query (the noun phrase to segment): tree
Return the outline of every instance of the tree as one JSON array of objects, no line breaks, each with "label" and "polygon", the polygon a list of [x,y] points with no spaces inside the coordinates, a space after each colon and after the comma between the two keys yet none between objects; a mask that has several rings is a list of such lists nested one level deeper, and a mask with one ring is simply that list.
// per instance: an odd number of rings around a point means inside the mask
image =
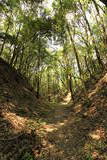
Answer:
[{"label": "tree", "polygon": [[9,0],[0,2],[0,21],[2,22],[0,26],[0,56],[3,58],[25,76],[28,78],[31,84],[35,89],[37,98],[44,96],[50,101],[58,100],[58,98],[70,92],[73,100],[75,99],[75,94],[79,88],[86,89],[85,82],[90,78],[95,78],[97,73],[100,71],[102,71],[107,61],[106,53],[107,51],[107,31],[106,29],[107,25],[105,20],[106,16],[105,14],[106,10],[104,6],[100,5],[99,1],[94,0],[90,1],[76,0],[54,0],[53,4],[51,9],[44,5],[45,0],[39,1],[26,1],[24,0],[18,1]]}]

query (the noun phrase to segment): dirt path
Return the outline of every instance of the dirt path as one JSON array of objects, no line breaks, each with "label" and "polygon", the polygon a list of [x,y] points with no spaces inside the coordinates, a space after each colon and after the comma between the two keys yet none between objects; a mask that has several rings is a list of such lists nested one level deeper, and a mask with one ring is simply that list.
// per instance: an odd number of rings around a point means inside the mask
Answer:
[{"label": "dirt path", "polygon": [[96,160],[106,160],[107,158],[107,152],[105,152],[105,150],[107,151],[107,138],[106,140],[107,132],[107,124],[106,126],[107,118],[105,110],[102,115],[101,111],[99,107],[98,112],[93,105],[94,105],[94,103],[90,104],[90,108],[84,108],[84,105],[80,103],[81,104],[76,104],[74,107],[70,105],[72,104],[66,105],[62,105],[62,104],[55,106],[55,110],[48,115],[46,119],[46,123],[42,128],[42,132],[43,130],[45,134],[45,138],[44,143],[45,147],[42,153],[43,155],[44,160]]},{"label": "dirt path", "polygon": [[[82,142],[84,141],[84,136],[82,134],[82,137],[83,139],[80,139],[80,135],[78,131],[78,126],[75,126],[76,123],[80,121],[81,118],[77,117],[76,117],[74,112],[71,113],[71,104],[65,105],[60,104],[60,105],[55,106],[55,111],[49,114],[47,118],[47,124],[43,126],[44,131],[46,136],[45,142],[47,145],[47,149],[45,148],[48,153],[48,155],[46,155],[48,160],[77,160],[77,158],[80,159],[79,155],[79,151],[80,153],[83,146]],[[81,144],[82,146],[81,148],[80,146]],[[78,153],[77,151],[78,148]],[[75,136],[77,137],[74,137]],[[78,144],[79,142],[79,145]]]},{"label": "dirt path", "polygon": [[56,104],[53,109],[47,116],[44,120],[47,123],[42,126],[42,130],[44,133],[44,149],[41,156],[39,160],[43,159],[44,160],[107,160],[107,74],[105,74],[105,76],[100,79],[94,88],[89,91],[87,95],[87,98],[83,99],[81,99],[73,104],[74,105],[68,104]]}]

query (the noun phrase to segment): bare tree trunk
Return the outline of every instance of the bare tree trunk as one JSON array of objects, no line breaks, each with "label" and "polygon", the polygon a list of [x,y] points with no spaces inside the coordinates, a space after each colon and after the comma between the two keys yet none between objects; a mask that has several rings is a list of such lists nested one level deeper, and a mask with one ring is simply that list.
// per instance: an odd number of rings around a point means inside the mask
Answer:
[{"label": "bare tree trunk", "polygon": [[[6,41],[6,37],[5,35],[2,46],[1,45],[0,57],[3,53],[4,48]],[[5,33],[7,34],[9,29],[9,25],[10,25],[8,22],[8,26]]]},{"label": "bare tree trunk", "polygon": [[[103,35],[102,38],[103,36],[102,40],[103,38],[104,47],[107,48],[107,34],[106,27],[104,23],[104,20],[100,13],[98,5],[96,1],[97,0],[92,0],[96,9],[97,13],[96,20],[98,24],[98,21],[97,16],[100,17],[100,18],[102,22],[101,27],[102,25]],[[106,56],[106,51],[104,52],[105,54]]]},{"label": "bare tree trunk", "polygon": [[37,89],[36,94],[37,92],[36,96],[39,100],[40,96],[40,80],[38,75],[37,80]]},{"label": "bare tree trunk", "polygon": [[101,59],[99,51],[96,45],[96,42],[94,38],[93,33],[92,31],[89,23],[84,10],[80,1],[79,0],[80,7],[84,15],[84,20],[85,20],[88,27],[89,33],[90,31],[90,36],[91,36],[94,47],[95,53],[96,51],[96,55],[99,65],[100,66],[102,67],[100,68],[104,68],[104,65]]},{"label": "bare tree trunk", "polygon": [[47,83],[48,87],[48,101],[50,102],[51,97],[50,96],[50,75],[48,70],[47,76],[48,82],[47,81],[48,85]]},{"label": "bare tree trunk", "polygon": [[74,101],[73,86],[72,79],[72,77],[70,73],[68,76],[69,84],[69,88],[71,95],[72,100]]},{"label": "bare tree trunk", "polygon": [[70,29],[68,23],[67,26],[67,30],[69,34],[70,38],[73,48],[75,55],[77,63],[79,74],[81,78],[82,72],[80,64],[77,50],[75,46],[75,43],[72,37]]},{"label": "bare tree trunk", "polygon": [[[13,65],[15,59],[18,53],[18,48],[19,46],[15,44],[14,47],[13,55],[10,61],[10,65]],[[18,39],[20,32],[21,24],[19,27],[19,31],[17,32],[16,39],[18,43]]]},{"label": "bare tree trunk", "polygon": [[39,42],[38,51],[38,55],[37,59],[38,57],[37,62],[37,72],[38,70],[37,79],[37,97],[39,100],[40,96],[40,77],[39,72],[41,60],[40,54],[41,52],[41,40],[39,36]]}]

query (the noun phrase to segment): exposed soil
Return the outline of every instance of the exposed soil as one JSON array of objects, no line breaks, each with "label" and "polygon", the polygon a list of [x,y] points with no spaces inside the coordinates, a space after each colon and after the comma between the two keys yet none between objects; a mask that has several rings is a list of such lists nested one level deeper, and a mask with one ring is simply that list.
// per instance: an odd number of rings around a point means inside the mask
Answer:
[{"label": "exposed soil", "polygon": [[47,122],[46,124],[42,126],[42,131],[44,131],[45,137],[46,135],[45,142],[47,148],[45,148],[44,152],[45,158],[43,159],[52,160],[106,160],[107,158],[107,74],[105,74],[105,76],[99,80],[94,89],[89,92],[87,96],[87,99],[83,101],[77,102],[75,104],[61,105],[57,105],[55,106],[55,110],[48,115],[45,121]]},{"label": "exposed soil", "polygon": [[41,100],[37,100],[34,92],[26,80],[22,78],[19,74],[4,61],[0,60],[0,160],[107,160],[107,73],[104,73],[100,80],[93,86],[87,92],[87,97],[84,97],[82,93],[79,97],[72,105],[69,101],[69,95],[64,98],[64,104],[50,104]]}]

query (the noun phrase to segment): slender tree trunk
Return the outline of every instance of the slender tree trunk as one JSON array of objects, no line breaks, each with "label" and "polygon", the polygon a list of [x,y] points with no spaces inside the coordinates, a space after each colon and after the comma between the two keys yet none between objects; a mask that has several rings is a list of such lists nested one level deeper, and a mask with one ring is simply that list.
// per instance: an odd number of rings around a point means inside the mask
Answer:
[{"label": "slender tree trunk", "polygon": [[73,48],[75,55],[77,63],[79,74],[81,78],[82,72],[80,64],[77,50],[75,46],[75,43],[72,37],[70,29],[68,23],[67,26],[67,30],[69,34],[70,38]]},{"label": "slender tree trunk", "polygon": [[85,65],[87,69],[87,70],[89,73],[90,77],[92,77],[92,74],[89,68],[86,56],[84,56]]},{"label": "slender tree trunk", "polygon": [[[92,0],[96,9],[97,13],[96,20],[98,24],[98,20],[97,17],[100,17],[100,21],[102,21],[102,24],[101,24],[103,32],[103,36],[102,34],[103,39],[104,47],[107,48],[107,34],[106,27],[104,23],[104,20],[100,13],[98,5],[96,1],[97,0]],[[105,54],[106,56],[106,51]]]},{"label": "slender tree trunk", "polygon": [[99,51],[97,47],[95,45],[94,49],[95,47],[96,55],[99,65],[102,67],[100,68],[104,68],[104,65],[101,59]]},{"label": "slender tree trunk", "polygon": [[[6,37],[5,35],[3,42],[3,43],[1,47],[0,56],[4,53],[3,52],[5,45],[6,41]],[[10,23],[8,23],[8,26],[5,33],[6,35],[8,32]]]},{"label": "slender tree trunk", "polygon": [[48,87],[48,101],[50,102],[51,99],[50,94],[50,75],[48,70],[47,76],[48,82],[47,81],[48,85],[47,83]]},{"label": "slender tree trunk", "polygon": [[17,46],[14,46],[13,55],[10,61],[10,65],[12,66],[14,62],[15,56],[16,58],[17,50]]},{"label": "slender tree trunk", "polygon": [[38,75],[37,80],[37,89],[36,93],[37,92],[36,96],[39,100],[40,96],[40,80]]},{"label": "slender tree trunk", "polygon": [[37,97],[39,100],[40,96],[40,77],[39,72],[41,60],[40,54],[41,52],[41,40],[39,36],[39,43],[38,50],[38,54],[37,67],[38,72],[37,77]]},{"label": "slender tree trunk", "polygon": [[83,87],[85,95],[86,95],[86,90],[84,80],[82,73],[82,70],[80,64],[78,53],[76,48],[75,43],[72,37],[69,26],[67,23],[67,28],[70,38],[71,42],[73,46],[73,48],[75,55],[77,63],[79,74],[81,82],[83,85]]},{"label": "slender tree trunk", "polygon": [[[13,65],[15,59],[18,53],[18,48],[19,46],[15,44],[14,47],[13,55],[10,61],[10,65]],[[21,24],[19,27],[19,31],[17,32],[16,39],[18,43],[18,39],[20,32]]]},{"label": "slender tree trunk", "polygon": [[99,65],[100,66],[102,67],[100,68],[104,68],[104,65],[101,59],[99,51],[96,45],[96,42],[94,38],[93,33],[91,29],[90,25],[85,13],[81,3],[79,0],[80,7],[84,15],[84,20],[85,20],[88,27],[89,33],[90,31],[90,36],[91,36],[94,47],[95,53],[96,51],[96,55]]},{"label": "slender tree trunk", "polygon": [[18,70],[21,71],[22,65],[23,67],[23,63],[24,53],[25,47],[23,47],[21,51],[20,59],[19,64]]},{"label": "slender tree trunk", "polygon": [[71,95],[72,100],[74,101],[73,86],[72,79],[72,77],[70,73],[68,76],[69,84],[69,88]]}]

